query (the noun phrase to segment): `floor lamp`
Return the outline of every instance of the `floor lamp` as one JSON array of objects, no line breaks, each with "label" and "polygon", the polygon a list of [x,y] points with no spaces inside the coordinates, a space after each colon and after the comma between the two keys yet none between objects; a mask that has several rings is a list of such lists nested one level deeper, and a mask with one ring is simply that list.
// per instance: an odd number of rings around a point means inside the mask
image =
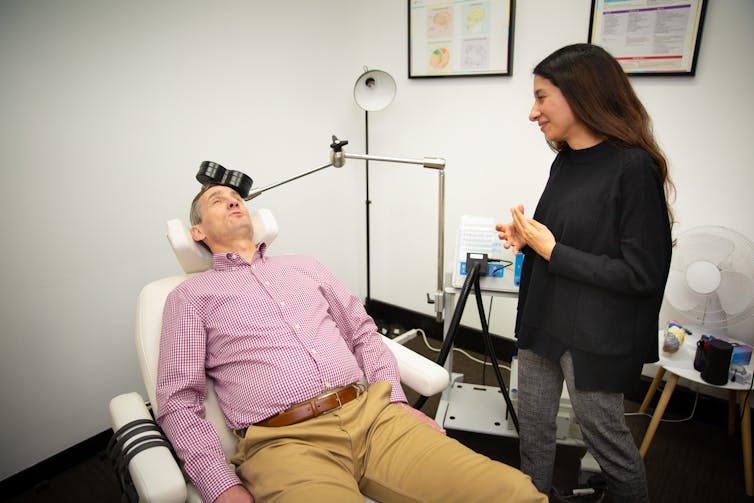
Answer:
[{"label": "floor lamp", "polygon": [[[364,66],[364,71],[356,80],[353,93],[355,103],[364,111],[365,119],[365,154],[369,156],[369,112],[382,110],[391,104],[396,94],[396,84],[391,75],[381,70],[369,70]],[[366,293],[365,304],[368,309],[371,299],[371,290],[370,227],[370,207],[371,203],[369,187],[369,160],[365,160],[365,204],[366,226]]]}]

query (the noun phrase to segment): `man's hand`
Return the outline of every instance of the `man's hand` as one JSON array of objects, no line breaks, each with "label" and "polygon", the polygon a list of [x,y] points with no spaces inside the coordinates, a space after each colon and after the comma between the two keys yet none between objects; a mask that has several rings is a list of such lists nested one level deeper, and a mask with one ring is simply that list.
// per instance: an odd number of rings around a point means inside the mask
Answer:
[{"label": "man's hand", "polygon": [[241,485],[236,485],[231,487],[222,493],[218,497],[215,501],[215,503],[254,503],[254,497]]},{"label": "man's hand", "polygon": [[[496,227],[499,239],[504,241],[503,246],[507,249],[513,247],[513,253],[516,254],[527,245],[526,239],[519,233],[515,225],[515,222],[511,222],[507,224],[498,224]],[[522,214],[524,213],[524,209],[523,205],[519,205],[516,209]]]},{"label": "man's hand", "polygon": [[550,230],[544,225],[532,219],[525,219],[523,212],[523,206],[510,209],[513,217],[514,236],[517,236],[538,254],[548,261],[550,260],[552,251],[556,243],[554,236]]},{"label": "man's hand", "polygon": [[443,434],[447,432],[442,428],[434,420],[430,418],[420,411],[403,402],[395,402],[394,405],[400,406],[416,417],[416,418],[425,423],[429,425],[434,429]]}]

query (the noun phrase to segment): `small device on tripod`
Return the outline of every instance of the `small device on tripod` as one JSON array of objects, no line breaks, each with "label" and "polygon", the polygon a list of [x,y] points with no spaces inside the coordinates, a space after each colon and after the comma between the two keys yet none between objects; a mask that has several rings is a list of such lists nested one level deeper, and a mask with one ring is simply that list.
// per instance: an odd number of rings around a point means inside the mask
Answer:
[{"label": "small device on tripod", "polygon": [[[481,270],[487,274],[489,260],[487,254],[481,253],[466,253],[466,267],[467,275],[465,280],[445,338],[436,362],[444,366],[453,344],[469,294],[473,288],[482,328],[484,344],[487,354],[490,358],[498,384],[507,406],[507,414],[511,414],[511,419],[517,431],[520,429],[518,419],[506,387],[499,367],[484,311],[483,302],[481,296],[480,282]],[[413,407],[419,409],[426,403],[427,397],[421,395]]]}]

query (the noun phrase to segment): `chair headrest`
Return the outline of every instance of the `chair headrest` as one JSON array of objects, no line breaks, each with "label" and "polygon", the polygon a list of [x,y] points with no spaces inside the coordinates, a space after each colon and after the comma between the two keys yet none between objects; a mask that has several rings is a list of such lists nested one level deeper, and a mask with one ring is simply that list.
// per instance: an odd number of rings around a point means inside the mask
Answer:
[{"label": "chair headrest", "polygon": [[[167,222],[167,237],[176,256],[182,268],[187,274],[204,271],[212,267],[212,255],[204,246],[193,240],[189,228],[179,219],[172,219]],[[278,234],[277,222],[269,209],[256,209],[249,212],[253,228],[253,240],[256,245],[265,244],[269,246]]]}]

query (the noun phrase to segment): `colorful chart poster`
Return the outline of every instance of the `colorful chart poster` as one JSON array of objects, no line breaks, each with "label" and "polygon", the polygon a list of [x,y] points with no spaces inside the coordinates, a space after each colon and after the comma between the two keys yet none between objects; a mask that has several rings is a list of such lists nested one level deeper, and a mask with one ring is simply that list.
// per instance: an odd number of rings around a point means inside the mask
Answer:
[{"label": "colorful chart poster", "polygon": [[603,47],[617,59],[628,74],[675,74],[690,75],[694,74],[706,2],[705,0],[594,0],[591,16],[589,41]]},{"label": "colorful chart poster", "polygon": [[510,75],[512,36],[513,2],[509,0],[409,0],[409,77],[469,76],[478,75]]}]

